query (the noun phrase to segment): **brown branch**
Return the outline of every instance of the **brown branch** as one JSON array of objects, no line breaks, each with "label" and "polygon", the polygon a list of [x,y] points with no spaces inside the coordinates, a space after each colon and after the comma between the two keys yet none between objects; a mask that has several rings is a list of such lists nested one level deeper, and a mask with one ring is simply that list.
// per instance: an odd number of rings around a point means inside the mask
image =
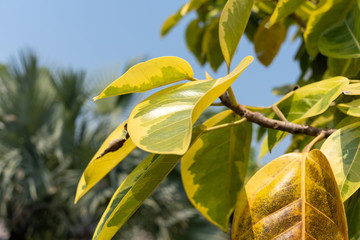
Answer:
[{"label": "brown branch", "polygon": [[234,111],[234,112],[242,117],[247,119],[247,121],[255,123],[265,128],[280,130],[294,134],[303,134],[313,136],[317,136],[323,133],[325,138],[329,137],[332,133],[336,131],[336,129],[326,129],[318,128],[307,125],[302,125],[289,122],[285,121],[281,121],[273,119],[268,118],[264,116],[258,112],[253,112],[249,110],[243,106],[239,104],[237,106],[233,106],[230,101],[229,96],[225,93],[220,96],[221,102],[227,107]]}]

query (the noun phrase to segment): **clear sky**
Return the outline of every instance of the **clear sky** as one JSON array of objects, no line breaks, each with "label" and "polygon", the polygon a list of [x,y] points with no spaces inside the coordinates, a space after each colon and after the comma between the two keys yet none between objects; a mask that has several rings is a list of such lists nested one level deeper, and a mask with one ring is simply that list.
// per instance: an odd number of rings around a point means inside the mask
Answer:
[{"label": "clear sky", "polygon": [[[185,59],[192,65],[197,78],[203,78],[205,69],[214,77],[220,77],[226,73],[226,68],[224,63],[215,75],[208,66],[202,68],[187,49],[184,38],[185,28],[187,24],[195,15],[190,15],[182,20],[165,38],[160,38],[160,29],[162,24],[168,16],[180,8],[186,1],[182,0],[135,0],[131,1],[111,0],[102,1],[98,0],[64,0],[60,1],[38,0],[2,0],[0,4],[0,22],[2,26],[0,30],[0,62],[5,63],[18,54],[20,50],[30,48],[39,56],[42,64],[48,66],[59,66],[87,70],[88,76],[99,70],[122,66],[125,62],[133,57],[145,55],[149,58],[174,55]],[[271,88],[295,82],[300,72],[298,64],[293,61],[295,51],[299,45],[300,41],[290,42],[295,31],[291,31],[274,62],[267,68],[263,66],[256,60],[242,74],[233,87],[239,102],[243,104],[257,106],[269,106],[280,98],[272,95]],[[256,56],[253,47],[243,36],[231,66],[236,66],[241,59],[248,55]]]}]

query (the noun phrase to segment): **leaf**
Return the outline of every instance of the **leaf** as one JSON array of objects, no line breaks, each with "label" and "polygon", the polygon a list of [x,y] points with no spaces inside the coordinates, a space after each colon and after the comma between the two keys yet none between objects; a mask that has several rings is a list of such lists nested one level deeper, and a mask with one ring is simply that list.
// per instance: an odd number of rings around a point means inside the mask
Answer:
[{"label": "leaf", "polygon": [[343,93],[346,95],[360,95],[360,83],[354,83],[356,84],[351,84],[344,87],[343,89]]},{"label": "leaf", "polygon": [[333,76],[343,76],[349,78],[353,78],[357,76],[360,72],[360,58],[344,59],[330,58],[329,57],[327,61],[328,69],[329,73]]},{"label": "leaf", "polygon": [[253,0],[228,0],[224,8],[220,18],[219,27],[219,37],[221,49],[225,60],[229,70],[230,68],[230,64],[242,35],[243,34],[250,16],[253,4]]},{"label": "leaf", "polygon": [[188,13],[189,5],[189,3],[186,3],[174,14],[170,16],[166,20],[163,24],[161,30],[161,36],[164,37],[173,27],[177,25],[177,24],[182,18],[184,16]]},{"label": "leaf", "polygon": [[322,145],[321,150],[328,158],[334,172],[335,177],[340,189],[341,194],[344,201],[350,197],[360,186],[360,177],[359,173],[360,169],[360,124],[358,121],[357,123],[349,125],[345,127],[338,130],[329,137]]},{"label": "leaf", "polygon": [[315,58],[318,52],[318,41],[322,33],[330,27],[342,20],[351,6],[353,2],[352,0],[322,0],[317,6],[315,10],[311,12],[304,35],[304,39],[306,44],[306,48],[308,52],[311,57]]},{"label": "leaf", "polygon": [[186,42],[189,49],[195,56],[201,65],[203,65],[206,61],[206,57],[204,53],[202,51],[202,45],[205,28],[199,25],[200,21],[198,19],[194,19],[188,26],[186,30]]},{"label": "leaf", "polygon": [[188,11],[191,11],[198,8],[203,4],[207,2],[207,0],[190,0],[189,3],[189,7]]},{"label": "leaf", "polygon": [[360,58],[360,10],[355,7],[350,11],[347,17],[341,22],[332,27],[326,31],[322,34],[319,40],[319,49],[322,54],[326,56],[337,58]]},{"label": "leaf", "polygon": [[113,82],[98,96],[93,99],[96,100],[107,97],[126,94],[129,93],[146,91],[151,89],[182,80],[192,78],[193,74],[193,71],[190,65],[184,60],[180,58],[171,56],[161,57],[152,59],[142,63],[137,64],[129,69],[127,72]]},{"label": "leaf", "polygon": [[305,2],[307,1],[305,0],[279,0],[276,7],[270,18],[269,23],[269,27],[273,26],[275,23],[283,19],[292,13],[300,6]]},{"label": "leaf", "polygon": [[284,155],[272,161],[260,170],[250,179],[238,200],[233,221],[232,240],[250,239],[347,239],[347,227],[344,209],[339,191],[335,179],[328,161],[325,156],[318,150],[312,150],[311,152],[305,153],[293,153]]},{"label": "leaf", "polygon": [[264,19],[259,26],[256,31],[254,37],[254,45],[256,54],[259,61],[265,66],[269,66],[277,54],[280,48],[282,43],[285,39],[286,35],[286,28],[282,22],[278,22],[274,24],[270,28],[266,28],[267,19]]},{"label": "leaf", "polygon": [[349,239],[353,239],[354,240],[359,239],[360,235],[360,191],[358,191],[355,193],[344,203],[345,207],[347,221],[348,227],[348,233]]},{"label": "leaf", "polygon": [[342,103],[337,105],[338,108],[344,113],[350,116],[356,117],[360,117],[360,99],[358,99],[353,101],[352,101],[348,103]]},{"label": "leaf", "polygon": [[92,159],[84,171],[78,184],[75,200],[76,204],[82,196],[87,192],[108,173],[116,166],[130,153],[134,150],[136,146],[134,144],[130,138],[124,141],[122,146],[115,150],[115,151],[104,154],[105,150],[108,149],[112,142],[120,138],[125,138],[124,127],[127,121],[125,121],[114,130],[107,138]]},{"label": "leaf", "polygon": [[[189,199],[196,208],[211,222],[226,232],[228,229],[229,219],[233,211],[237,197],[243,185],[246,174],[252,135],[252,128],[251,123],[247,122],[238,125],[220,129],[209,132],[205,132],[192,146],[184,156],[181,162],[181,174],[185,190]],[[209,127],[221,124],[229,123],[241,119],[230,110],[218,114],[206,121],[203,125]]]},{"label": "leaf", "polygon": [[[127,220],[131,217],[144,201],[156,188],[176,165],[182,156],[176,155],[164,155],[150,154],[147,158],[142,161],[128,176],[114,194],[100,220],[94,233],[93,240],[104,240],[111,239]],[[202,132],[204,126],[200,126],[194,129],[193,141],[195,141]]]},{"label": "leaf", "polygon": [[284,95],[288,94],[288,93],[293,91],[298,88],[298,85],[292,84],[287,84],[282,86],[274,88],[273,87],[272,93],[275,95],[283,96]]},{"label": "leaf", "polygon": [[177,154],[182,155],[187,151],[190,142],[192,126],[203,110],[204,110],[217,98],[228,89],[245,68],[252,62],[253,58],[249,56],[243,59],[239,65],[228,75],[222,78],[213,80],[195,81],[185,83],[173,86],[158,92],[146,99],[135,107],[130,115],[128,123],[128,130],[132,140],[140,148],[146,151],[151,152],[165,154]]},{"label": "leaf", "polygon": [[344,77],[336,77],[309,84],[294,91],[288,94],[281,99],[276,105],[281,111],[288,121],[297,123],[307,118],[318,115],[326,111],[332,102],[341,94],[344,87],[349,84],[349,80]]},{"label": "leaf", "polygon": [[217,19],[212,20],[209,25],[206,29],[203,37],[202,46],[202,53],[206,55],[206,59],[210,64],[211,68],[215,71],[218,69],[224,60],[221,50],[218,36],[219,26],[219,18],[215,18]]}]

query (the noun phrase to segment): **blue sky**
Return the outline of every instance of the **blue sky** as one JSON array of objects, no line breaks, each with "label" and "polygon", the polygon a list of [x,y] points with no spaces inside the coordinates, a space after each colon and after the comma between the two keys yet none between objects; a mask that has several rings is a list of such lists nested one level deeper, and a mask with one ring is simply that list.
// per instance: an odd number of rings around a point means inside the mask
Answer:
[{"label": "blue sky", "polygon": [[[90,77],[108,69],[113,72],[122,67],[126,61],[136,56],[145,55],[149,58],[174,55],[185,59],[193,66],[196,78],[203,78],[205,69],[214,77],[220,77],[226,73],[226,68],[224,63],[216,74],[212,72],[209,66],[201,67],[187,49],[184,38],[185,26],[195,15],[190,15],[184,19],[164,38],[160,38],[160,29],[163,22],[171,14],[178,10],[185,1],[175,0],[132,1],[110,0],[104,1],[86,0],[64,0],[60,1],[38,0],[13,0],[0,2],[0,20],[1,24],[0,45],[0,62],[5,63],[18,54],[20,50],[30,48],[39,56],[42,64],[47,66],[54,67],[60,66],[86,70]],[[263,106],[270,105],[279,99],[272,94],[271,89],[276,86],[295,82],[300,72],[298,64],[292,61],[300,41],[291,42],[293,30],[274,61],[267,69],[256,60],[242,74],[233,87],[239,102],[246,105]],[[255,56],[254,48],[244,36],[241,41],[231,66],[236,66],[241,59],[248,55]],[[112,72],[110,76],[117,77]]]}]

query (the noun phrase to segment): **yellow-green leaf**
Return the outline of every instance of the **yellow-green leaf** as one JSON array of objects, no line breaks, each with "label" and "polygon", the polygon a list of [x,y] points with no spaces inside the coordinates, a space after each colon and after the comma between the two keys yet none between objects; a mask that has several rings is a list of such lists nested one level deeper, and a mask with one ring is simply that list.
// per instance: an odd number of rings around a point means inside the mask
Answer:
[{"label": "yellow-green leaf", "polygon": [[177,154],[182,155],[187,151],[191,138],[191,134],[192,126],[202,112],[217,98],[228,89],[245,68],[252,62],[253,58],[249,56],[243,59],[239,65],[228,75],[222,78],[213,80],[195,81],[173,86],[158,92],[146,99],[135,107],[129,117],[128,126],[129,133],[134,143],[140,148],[146,151],[151,152],[165,154]]},{"label": "yellow-green leaf", "polygon": [[185,3],[175,14],[173,14],[166,19],[162,26],[161,31],[161,36],[164,37],[182,18],[184,16],[187,14],[189,7],[189,3]]},{"label": "yellow-green leaf", "polygon": [[321,150],[328,158],[334,172],[337,183],[338,183],[343,200],[344,201],[350,197],[360,186],[360,122],[352,124],[338,130],[329,137],[322,145]]},{"label": "yellow-green leaf", "polygon": [[93,99],[96,100],[107,97],[126,94],[136,92],[142,92],[171,83],[186,79],[192,78],[194,72],[188,62],[180,58],[171,56],[166,57],[161,57],[152,59],[142,63],[137,64],[129,69],[127,72],[113,82],[98,96]]},{"label": "yellow-green leaf", "polygon": [[277,54],[280,48],[282,43],[285,39],[286,35],[286,28],[282,22],[278,22],[274,24],[269,28],[266,27],[267,19],[264,19],[259,26],[256,31],[254,37],[254,45],[256,54],[259,61],[266,66],[270,65],[273,60]]},{"label": "yellow-green leaf", "polygon": [[201,26],[200,20],[196,19],[189,23],[189,24],[186,30],[186,40],[187,46],[189,49],[195,56],[199,62],[199,63],[203,65],[206,61],[206,56],[202,51],[202,46],[203,38],[205,30],[205,26]]},{"label": "yellow-green leaf", "polygon": [[277,22],[283,19],[292,13],[301,5],[305,2],[307,1],[305,0],[279,0],[275,9],[273,13],[270,18],[269,23],[269,27],[270,27]]},{"label": "yellow-green leaf", "polygon": [[354,6],[345,19],[339,23],[329,29],[323,33],[319,39],[319,49],[322,54],[326,56],[337,58],[360,58],[360,10]]},{"label": "yellow-green leaf", "polygon": [[338,108],[344,113],[350,116],[356,117],[360,117],[360,99],[358,99],[353,101],[352,101],[348,103],[342,103],[337,105]]},{"label": "yellow-green leaf", "polygon": [[[122,226],[134,213],[170,172],[176,165],[182,156],[176,155],[166,155],[150,154],[147,158],[142,161],[128,176],[114,194],[100,220],[93,236],[93,240],[106,240],[111,239]],[[203,131],[204,127],[201,125],[194,129],[193,142],[198,138]]]},{"label": "yellow-green leaf", "polygon": [[311,13],[307,23],[306,29],[304,35],[304,39],[306,44],[306,48],[310,56],[311,55],[314,59],[318,52],[318,41],[322,33],[330,27],[342,20],[346,15],[347,12],[352,5],[354,0],[321,0],[314,11]]},{"label": "yellow-green leaf", "polygon": [[209,63],[212,69],[216,72],[217,70],[223,62],[224,60],[221,50],[218,35],[219,22],[219,18],[213,19],[206,29],[203,37],[202,46],[202,54],[206,54],[206,59]]},{"label": "yellow-green leaf", "polygon": [[[108,173],[126,157],[130,153],[134,150],[136,146],[134,144],[131,139],[125,140],[126,132],[124,129],[126,122],[124,122],[116,128],[107,138],[92,159],[84,171],[78,184],[75,200],[75,203],[87,192]],[[124,142],[117,146],[113,145],[120,141],[119,140]]]},{"label": "yellow-green leaf", "polygon": [[357,76],[360,72],[360,58],[342,59],[332,58],[328,58],[327,62],[329,74],[333,76],[343,76],[349,78],[353,78]]},{"label": "yellow-green leaf", "polygon": [[[234,208],[238,194],[242,188],[246,174],[252,134],[252,127],[250,122],[244,122],[242,124],[206,132],[195,142],[182,159],[181,164],[181,174],[185,190],[189,199],[196,208],[211,222],[226,232],[228,229],[229,220]],[[240,119],[240,117],[236,115],[230,110],[217,114],[202,124],[206,127],[211,127],[216,125],[230,123]]]},{"label": "yellow-green leaf", "polygon": [[232,240],[254,239],[347,239],[347,228],[345,214],[339,190],[329,163],[324,154],[317,150],[312,150],[311,152],[305,153],[293,153],[282,156],[272,161],[260,170],[250,179],[238,200],[233,221]]},{"label": "yellow-green leaf", "polygon": [[288,121],[295,122],[299,122],[304,119],[318,115],[326,111],[330,105],[342,92],[343,88],[349,84],[349,80],[344,77],[335,77],[330,79],[324,80],[311,84],[307,85],[296,90],[288,94],[281,99],[276,105],[281,111],[284,115]]},{"label": "yellow-green leaf", "polygon": [[344,87],[343,89],[343,93],[346,95],[360,95],[360,83],[354,83],[356,84],[351,84]]},{"label": "yellow-green leaf", "polygon": [[221,49],[225,60],[227,64],[228,68],[230,68],[231,61],[233,57],[239,42],[243,34],[250,16],[253,4],[253,0],[228,0],[224,8],[220,18],[219,27],[219,37]]}]

